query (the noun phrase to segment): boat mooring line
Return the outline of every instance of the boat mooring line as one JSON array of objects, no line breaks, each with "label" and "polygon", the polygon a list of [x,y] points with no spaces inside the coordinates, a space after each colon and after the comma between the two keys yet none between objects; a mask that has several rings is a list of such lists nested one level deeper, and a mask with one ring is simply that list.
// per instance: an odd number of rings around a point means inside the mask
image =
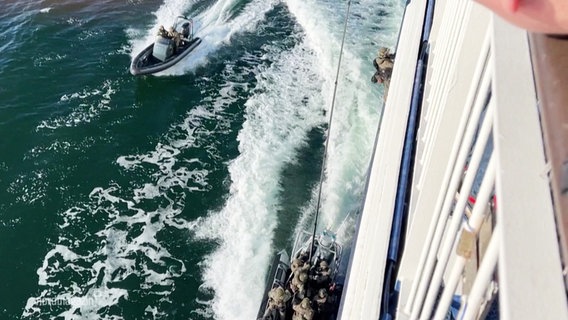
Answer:
[{"label": "boat mooring line", "polygon": [[324,153],[324,157],[321,170],[318,195],[316,208],[316,212],[309,255],[309,261],[311,261],[316,232],[321,201],[323,180],[324,175],[327,161],[329,141],[330,140],[332,123],[337,90],[338,80],[340,69],[345,39],[349,13],[350,13],[351,0],[349,0],[347,6],[342,39],[335,80],[332,101],[330,109],[330,116],[329,121],[328,132],[325,145]]}]

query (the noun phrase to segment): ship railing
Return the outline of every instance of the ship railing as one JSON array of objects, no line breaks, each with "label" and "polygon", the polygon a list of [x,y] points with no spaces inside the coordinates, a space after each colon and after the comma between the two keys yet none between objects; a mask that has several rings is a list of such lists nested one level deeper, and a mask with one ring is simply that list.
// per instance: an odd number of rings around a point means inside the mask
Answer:
[{"label": "ship railing", "polygon": [[431,44],[430,55],[431,59],[427,69],[426,89],[418,138],[404,250],[398,274],[399,297],[397,319],[479,319],[498,312],[500,319],[568,319],[568,307],[549,172],[543,139],[543,133],[527,32],[511,25],[472,1],[447,1],[436,14],[433,31],[436,41]]},{"label": "ship railing", "polygon": [[[568,266],[568,131],[566,127],[568,120],[568,89],[568,36],[547,35],[534,33],[530,35],[531,52],[536,82],[537,93],[539,97],[539,108],[543,125],[545,147],[548,163],[550,163],[550,178],[552,187],[556,217],[564,265]],[[568,283],[568,273],[564,273],[565,281]]]}]

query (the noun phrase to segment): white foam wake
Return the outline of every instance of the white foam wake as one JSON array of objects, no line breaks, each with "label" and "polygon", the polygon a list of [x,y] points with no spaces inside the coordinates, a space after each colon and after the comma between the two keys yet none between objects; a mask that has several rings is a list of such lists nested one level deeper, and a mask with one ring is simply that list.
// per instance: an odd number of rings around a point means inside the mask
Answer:
[{"label": "white foam wake", "polygon": [[[331,128],[325,179],[322,192],[323,196],[320,226],[336,230],[348,214],[359,208],[372,148],[382,107],[382,89],[370,82],[374,70],[371,62],[379,45],[394,46],[397,37],[400,15],[396,18],[396,9],[401,12],[402,2],[395,0],[385,2],[365,1],[352,4],[347,29]],[[304,0],[286,0],[286,4],[299,23],[306,31],[308,44],[317,53],[328,80],[335,79],[337,68],[347,6],[347,2]],[[333,81],[326,81],[322,89],[327,107],[332,104]],[[382,19],[376,14],[381,11],[390,13]]]},{"label": "white foam wake", "polygon": [[117,81],[106,80],[97,88],[86,88],[80,91],[70,93],[62,95],[57,104],[60,106],[70,108],[72,111],[66,115],[58,116],[48,120],[43,120],[36,128],[36,130],[47,129],[57,129],[63,127],[74,127],[81,124],[88,123],[98,118],[101,113],[111,109],[111,105],[112,97],[116,92]]},{"label": "white foam wake", "polygon": [[[158,241],[156,235],[165,228],[189,228],[200,239],[216,239],[220,245],[202,264],[204,288],[213,289],[214,298],[210,305],[216,319],[255,319],[264,286],[264,274],[273,251],[272,240],[278,217],[281,169],[296,158],[296,151],[306,143],[307,132],[327,121],[322,111],[330,107],[342,29],[342,16],[330,12],[340,12],[343,4],[293,0],[285,3],[305,32],[305,40],[288,52],[266,46],[264,59],[273,63],[243,72],[254,72],[257,83],[246,103],[245,121],[238,137],[240,155],[229,164],[230,192],[223,208],[191,223],[179,217],[185,199],[175,191],[179,187],[190,192],[200,192],[208,186],[208,173],[200,159],[183,157],[185,149],[198,148],[197,143],[212,133],[201,129],[203,119],[222,119],[223,108],[236,101],[234,87],[247,85],[227,82],[217,96],[209,97],[193,108],[182,122],[172,127],[170,135],[148,152],[120,157],[116,162],[125,170],[138,170],[152,179],[129,193],[117,185],[94,189],[87,203],[72,207],[63,214],[62,229],[69,230],[75,226],[83,226],[88,229],[67,232],[46,256],[38,272],[41,292],[28,300],[23,316],[41,317],[45,301],[64,301],[69,304],[62,307],[61,316],[67,319],[113,319],[100,311],[128,297],[129,292],[109,284],[118,283],[133,275],[140,278],[142,289],[159,297],[148,308],[153,317],[163,316],[163,305],[168,303],[167,297],[174,289],[176,279],[187,268]],[[324,191],[323,225],[336,226],[350,209],[358,204],[376,128],[381,97],[369,80],[372,70],[371,60],[381,36],[372,31],[376,21],[373,15],[374,1],[366,1],[358,6],[361,25],[351,22],[359,39],[374,39],[362,45],[352,37],[347,42],[331,134],[327,173]],[[210,53],[226,43],[241,29],[252,30],[277,1],[251,1],[245,13],[227,22],[236,1],[220,1],[196,18],[212,41],[203,47],[204,53]],[[175,16],[170,13],[172,6],[184,12],[192,7],[184,1],[166,1],[168,9],[164,6],[156,13],[157,21],[167,24]],[[146,39],[133,40],[132,50],[153,38],[154,30],[146,31]],[[63,102],[89,98],[89,91],[68,95]],[[203,62],[204,56],[183,62],[182,71]],[[160,200],[157,208],[143,208],[144,200]],[[96,222],[86,226],[85,220]],[[73,277],[64,277],[71,271]]]},{"label": "white foam wake", "polygon": [[207,287],[214,289],[215,297],[212,307],[217,319],[255,319],[264,285],[264,273],[272,253],[271,243],[277,220],[276,214],[279,208],[280,174],[283,166],[293,160],[297,149],[306,142],[307,131],[324,121],[320,91],[320,76],[311,67],[317,64],[316,57],[302,45],[289,52],[268,52],[268,59],[275,62],[272,66],[262,69],[257,78],[258,83],[254,91],[259,92],[246,102],[246,120],[238,136],[240,154],[229,166],[231,181],[230,195],[223,209],[198,222],[195,228],[197,236],[218,239],[221,244],[219,249],[207,259],[204,280]]},{"label": "white foam wake", "polygon": [[[198,108],[181,123],[172,127],[172,139],[167,139],[167,144],[158,144],[154,150],[146,154],[122,156],[116,162],[126,170],[147,173],[152,179],[128,194],[120,185],[112,185],[106,188],[96,188],[90,193],[88,203],[80,203],[63,213],[60,236],[54,248],[46,254],[42,265],[37,271],[41,291],[39,295],[28,299],[23,317],[42,318],[52,314],[54,305],[59,309],[59,316],[65,319],[117,319],[115,314],[102,311],[117,304],[122,299],[128,299],[128,291],[120,284],[133,277],[137,278],[145,295],[156,296],[148,306],[155,318],[163,317],[170,303],[167,297],[175,288],[175,279],[187,271],[184,263],[170,253],[157,235],[168,228],[186,228],[184,219],[178,217],[183,209],[185,192],[204,192],[207,188],[207,171],[198,159],[181,158],[180,153],[187,149],[195,147],[195,141],[199,140],[199,134],[208,135],[207,131],[195,134],[195,128],[203,118],[214,117],[213,112],[204,113],[202,108]],[[149,202],[155,209],[148,208]],[[44,308],[52,311],[46,314]],[[179,188],[186,191],[180,193]]]},{"label": "white foam wake", "polygon": [[[142,185],[131,190],[117,184],[95,188],[91,193],[87,202],[77,204],[62,214],[61,233],[56,245],[47,253],[41,266],[37,271],[41,292],[28,300],[22,317],[43,318],[53,317],[54,311],[63,319],[117,319],[121,317],[111,307],[120,305],[120,301],[129,299],[129,291],[123,289],[123,282],[135,278],[141,287],[139,294],[152,297],[145,314],[147,318],[165,318],[172,307],[168,296],[175,290],[175,280],[187,271],[182,259],[172,255],[158,235],[168,229],[188,229],[188,222],[179,215],[185,207],[185,194],[208,191],[208,172],[201,158],[187,158],[188,150],[206,150],[208,162],[218,158],[215,141],[212,146],[209,140],[214,136],[227,133],[231,120],[224,110],[238,99],[238,91],[247,90],[247,84],[238,81],[244,75],[256,70],[242,67],[237,71],[229,64],[223,75],[225,82],[214,82],[206,89],[212,93],[191,109],[183,120],[172,126],[161,142],[148,152],[122,156],[117,159],[117,164],[134,176],[149,177]],[[64,152],[71,146],[65,145],[34,150],[30,153],[30,157],[50,150]],[[206,129],[205,122],[216,123],[214,131]],[[81,97],[68,97],[75,100]]]},{"label": "white foam wake", "polygon": [[[204,275],[205,285],[214,290],[215,296],[212,307],[217,319],[253,319],[257,313],[264,286],[264,271],[273,252],[271,246],[274,229],[278,222],[276,215],[279,207],[280,175],[283,166],[295,157],[295,153],[304,142],[308,131],[325,121],[321,111],[330,107],[341,38],[343,17],[336,14],[344,8],[336,3],[324,3],[313,1],[289,0],[286,4],[306,33],[305,41],[290,52],[268,54],[268,61],[278,61],[261,73],[255,91],[260,92],[247,101],[246,120],[239,135],[239,157],[229,166],[232,182],[230,196],[224,208],[196,224],[197,236],[218,239],[221,244],[219,249],[207,259]],[[362,45],[352,36],[347,40],[336,102],[324,191],[323,225],[337,229],[343,221],[354,222],[346,217],[348,212],[359,205],[367,168],[376,131],[381,103],[379,92],[368,81],[373,72],[371,60],[376,48],[373,42]],[[367,33],[357,35],[357,40],[362,37],[381,38],[371,32],[376,21],[368,7],[377,8],[375,3],[367,3],[358,8],[360,15],[358,30]],[[339,231],[342,237],[348,238],[354,229],[343,225]],[[305,97],[309,98],[305,106],[300,99]],[[313,212],[308,205],[305,212]],[[358,23],[351,22],[352,29]],[[230,267],[230,278],[226,275]]]}]

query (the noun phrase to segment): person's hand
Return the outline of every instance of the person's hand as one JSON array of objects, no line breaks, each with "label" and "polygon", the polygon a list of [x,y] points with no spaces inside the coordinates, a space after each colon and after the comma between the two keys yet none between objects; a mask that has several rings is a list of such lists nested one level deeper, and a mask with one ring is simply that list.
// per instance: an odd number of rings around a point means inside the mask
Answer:
[{"label": "person's hand", "polygon": [[568,0],[475,0],[490,9],[503,18],[516,25],[532,32],[554,34],[568,34]]}]

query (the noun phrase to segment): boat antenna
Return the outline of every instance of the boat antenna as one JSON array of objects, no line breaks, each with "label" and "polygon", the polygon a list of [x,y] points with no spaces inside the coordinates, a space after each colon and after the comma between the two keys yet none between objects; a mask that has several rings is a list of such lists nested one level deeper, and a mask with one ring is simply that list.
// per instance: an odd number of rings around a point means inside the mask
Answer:
[{"label": "boat antenna", "polygon": [[309,261],[311,261],[312,257],[316,231],[320,209],[322,195],[322,191],[323,179],[325,174],[325,170],[327,161],[327,157],[329,142],[331,134],[332,121],[335,103],[340,69],[346,33],[349,14],[350,12],[351,0],[349,0],[347,6],[346,14],[344,23],[344,27],[338,62],[335,80],[332,100],[330,110],[329,124],[328,128],[328,132],[325,144],[324,155],[320,177],[319,188],[317,200],[315,219],[314,226],[312,234],[312,239],[310,247],[309,256]]}]

